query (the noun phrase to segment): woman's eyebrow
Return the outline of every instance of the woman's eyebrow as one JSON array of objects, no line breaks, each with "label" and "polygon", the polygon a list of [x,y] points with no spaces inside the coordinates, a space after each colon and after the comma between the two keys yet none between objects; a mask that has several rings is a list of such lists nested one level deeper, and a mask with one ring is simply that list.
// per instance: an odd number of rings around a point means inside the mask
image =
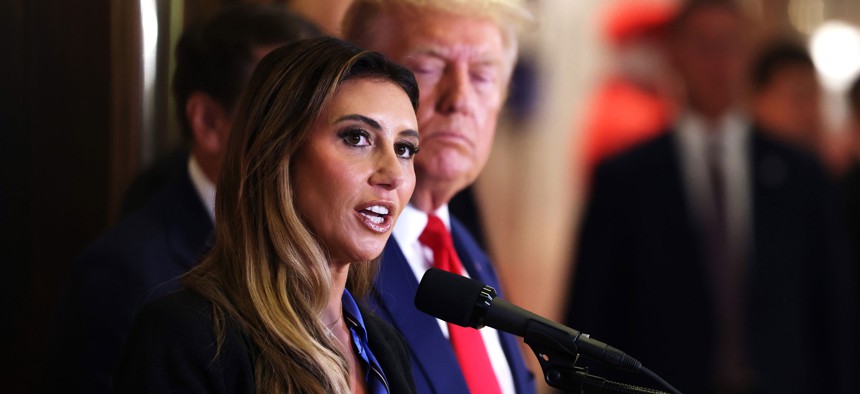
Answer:
[{"label": "woman's eyebrow", "polygon": [[366,124],[372,128],[377,130],[382,128],[380,124],[375,120],[365,116],[358,114],[348,114],[350,115],[345,115],[337,119],[334,123],[351,120],[352,121],[358,121]]},{"label": "woman's eyebrow", "polygon": [[399,135],[403,137],[413,137],[417,139],[420,138],[418,131],[411,129],[406,129],[400,132],[399,131]]}]

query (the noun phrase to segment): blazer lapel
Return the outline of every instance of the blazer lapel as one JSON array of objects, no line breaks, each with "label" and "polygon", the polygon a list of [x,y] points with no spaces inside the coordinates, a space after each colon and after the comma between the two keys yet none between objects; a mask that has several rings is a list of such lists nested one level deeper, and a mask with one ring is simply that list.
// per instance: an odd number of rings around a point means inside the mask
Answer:
[{"label": "blazer lapel", "polygon": [[190,177],[187,173],[173,186],[175,190],[176,204],[171,204],[168,216],[164,219],[167,226],[168,245],[171,251],[178,256],[181,262],[185,264],[185,270],[190,269],[198,261],[211,245],[214,227],[211,219],[192,184]]}]

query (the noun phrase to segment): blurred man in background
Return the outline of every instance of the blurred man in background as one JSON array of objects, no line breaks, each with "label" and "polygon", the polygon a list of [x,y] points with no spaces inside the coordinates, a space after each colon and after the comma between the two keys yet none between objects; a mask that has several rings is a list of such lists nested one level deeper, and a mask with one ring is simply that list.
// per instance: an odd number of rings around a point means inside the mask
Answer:
[{"label": "blurred man in background", "polygon": [[669,45],[672,62],[685,86],[685,106],[671,131],[602,164],[596,171],[591,199],[586,212],[567,322],[631,354],[685,393],[855,393],[851,380],[854,348],[852,283],[841,224],[831,188],[820,164],[812,156],[773,139],[740,109],[747,69],[747,21],[737,4],[723,0],[688,0],[670,25]]},{"label": "blurred man in background", "polygon": [[379,51],[414,71],[420,91],[418,118],[422,151],[415,157],[416,185],[410,205],[405,208],[385,249],[373,301],[379,314],[390,321],[403,334],[413,355],[413,373],[419,393],[534,393],[534,378],[527,370],[517,341],[510,335],[486,328],[479,331],[448,324],[416,310],[413,303],[420,278],[429,268],[434,267],[471,277],[499,289],[498,279],[490,262],[460,222],[449,214],[448,203],[454,195],[472,183],[487,162],[494,137],[497,119],[506,95],[517,53],[516,27],[531,16],[520,1],[502,0],[481,1],[355,0],[344,21],[343,36],[368,49]]},{"label": "blurred man in background", "polygon": [[305,20],[276,8],[248,5],[228,8],[204,24],[193,26],[183,33],[177,47],[173,89],[181,124],[190,143],[190,153],[184,158],[179,177],[94,242],[75,263],[56,309],[46,348],[41,384],[41,392],[86,393],[109,393],[111,370],[136,311],[148,301],[175,290],[180,286],[179,277],[192,266],[206,249],[213,229],[215,188],[232,121],[233,109],[257,62],[272,49],[289,42],[318,34],[316,29]]},{"label": "blurred man in background", "polygon": [[800,44],[785,40],[768,43],[753,61],[751,77],[751,108],[753,116],[764,131],[771,132],[774,137],[816,155],[822,147],[822,118],[820,108],[821,89],[813,62],[806,49]]},{"label": "blurred man in background", "polygon": [[[849,135],[847,139],[849,143],[849,161],[847,170],[841,181],[846,211],[845,217],[853,253],[853,264],[855,283],[860,283],[860,78],[857,78],[851,86],[848,92],[848,101],[850,113],[849,124]],[[860,288],[856,288],[856,306],[860,307]]]}]

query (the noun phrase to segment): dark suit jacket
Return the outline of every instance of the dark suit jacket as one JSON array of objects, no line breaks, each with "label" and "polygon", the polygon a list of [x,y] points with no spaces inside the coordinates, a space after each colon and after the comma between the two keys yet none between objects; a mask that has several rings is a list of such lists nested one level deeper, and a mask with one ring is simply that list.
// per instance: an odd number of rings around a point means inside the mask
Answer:
[{"label": "dark suit jacket", "polygon": [[[436,319],[415,309],[414,302],[418,281],[393,236],[387,243],[382,259],[371,302],[379,316],[389,321],[403,336],[412,353],[412,370],[419,393],[456,394],[469,394],[468,389],[452,347],[439,328]],[[499,290],[498,280],[488,259],[459,222],[451,217],[451,230],[457,252],[470,276]],[[535,393],[534,377],[526,368],[518,341],[510,335],[499,332],[501,345],[510,364],[517,393]]]},{"label": "dark suit jacket", "polygon": [[146,205],[128,216],[94,242],[74,264],[69,279],[56,307],[53,322],[47,342],[41,381],[41,392],[86,393],[108,393],[110,372],[118,356],[119,350],[136,313],[147,301],[176,290],[179,286],[178,277],[187,271],[203,253],[214,227],[187,174],[159,193]]},{"label": "dark suit jacket", "polygon": [[[674,135],[669,132],[599,166],[579,243],[580,247],[567,323],[630,354],[685,393],[713,393],[712,366],[715,324],[699,226],[693,218],[687,199]],[[844,235],[835,215],[839,208],[831,204],[831,189],[821,168],[812,158],[754,131],[749,145],[752,206],[752,250],[747,262],[746,349],[757,379],[757,393],[852,393],[849,366],[854,353],[851,283],[844,246]],[[611,375],[630,382],[630,375]],[[653,386],[654,382],[635,381]]]},{"label": "dark suit jacket", "polygon": [[156,160],[151,166],[137,175],[125,192],[122,203],[121,214],[124,216],[137,210],[142,207],[157,193],[162,190],[169,184],[180,178],[187,174],[189,158],[190,153],[188,147],[181,147],[164,155]]},{"label": "dark suit jacket", "polygon": [[[211,302],[189,290],[184,290],[147,305],[135,321],[117,366],[114,380],[116,393],[222,393],[226,394],[255,393],[254,358],[257,351],[250,339],[232,320],[227,320],[224,341],[216,356],[217,345],[213,330]],[[368,337],[368,345],[386,376],[392,394],[407,394],[416,392],[411,376],[408,352],[398,333],[394,329],[367,310],[360,306]]]}]

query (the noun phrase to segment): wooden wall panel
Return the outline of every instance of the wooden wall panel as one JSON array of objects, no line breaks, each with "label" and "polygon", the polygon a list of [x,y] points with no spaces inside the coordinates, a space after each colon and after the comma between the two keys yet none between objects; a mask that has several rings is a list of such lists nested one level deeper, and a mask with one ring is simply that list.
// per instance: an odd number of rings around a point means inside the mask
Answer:
[{"label": "wooden wall panel", "polygon": [[[2,369],[10,375],[2,380],[3,392],[29,392],[52,308],[72,260],[108,223],[110,100],[110,16],[108,0],[73,2],[58,0],[14,0],[8,4],[14,11],[11,15],[1,11],[4,19],[0,25],[15,31],[3,35],[4,46],[10,46],[18,55],[3,73],[4,79],[14,82],[14,119],[10,128],[4,127],[2,148],[6,170],[13,174],[10,184],[4,185],[13,204],[0,203],[18,219],[27,222],[17,231],[4,221],[4,232],[13,232],[21,260],[3,260],[4,273],[13,272],[11,277],[3,276],[4,286],[10,286],[15,298],[3,300],[14,303],[12,318],[15,335],[2,337],[12,341],[3,353],[15,358]],[[5,19],[13,19],[8,27]]]}]

